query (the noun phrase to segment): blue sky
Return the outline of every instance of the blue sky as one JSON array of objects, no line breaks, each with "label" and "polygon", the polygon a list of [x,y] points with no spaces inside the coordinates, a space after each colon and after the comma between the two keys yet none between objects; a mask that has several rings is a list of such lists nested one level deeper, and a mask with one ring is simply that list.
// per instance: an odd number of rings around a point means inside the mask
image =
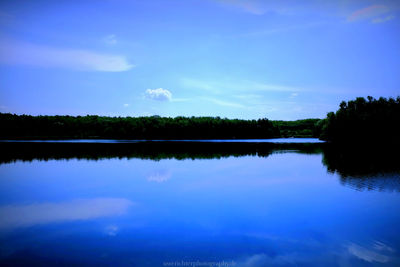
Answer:
[{"label": "blue sky", "polygon": [[130,1],[126,0],[82,1],[14,1],[0,2],[0,111],[20,114],[45,115],[59,114],[82,115],[91,114],[117,116],[214,116],[251,119],[264,118],[286,120],[325,116],[327,112],[337,110],[340,101],[368,95],[390,97],[400,96],[400,1],[326,1],[198,0],[166,0]]}]

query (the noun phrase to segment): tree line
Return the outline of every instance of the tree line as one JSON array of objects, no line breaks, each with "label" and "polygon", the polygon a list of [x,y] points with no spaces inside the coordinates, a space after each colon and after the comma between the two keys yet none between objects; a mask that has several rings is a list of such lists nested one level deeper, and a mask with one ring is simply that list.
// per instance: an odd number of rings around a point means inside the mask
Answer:
[{"label": "tree line", "polygon": [[272,121],[273,125],[279,129],[280,137],[284,138],[293,137],[319,137],[320,135],[320,128],[319,124],[316,124],[322,119],[304,119],[302,120],[288,121],[278,120]]},{"label": "tree line", "polygon": [[336,112],[329,112],[326,119],[317,122],[317,128],[321,130],[320,139],[338,143],[346,143],[355,142],[360,143],[365,142],[372,143],[399,143],[400,129],[400,97],[395,98],[386,98],[380,97],[378,100],[368,95],[367,99],[360,97],[346,102],[344,101],[340,103],[339,108]]},{"label": "tree line", "polygon": [[42,116],[20,115],[5,113],[0,113],[0,139],[142,139],[153,140],[158,139],[162,140],[181,139],[256,139],[288,137],[313,137],[328,141],[340,143],[359,142],[378,142],[399,143],[400,130],[400,97],[394,98],[383,98],[375,99],[370,96],[366,98],[360,97],[340,104],[337,112],[328,112],[326,119],[308,119],[292,121],[270,120],[266,119],[250,120],[231,119],[216,117],[177,117],[173,118],[156,116],[144,117],[109,117],[93,115],[81,116]]},{"label": "tree line", "polygon": [[20,139],[29,138],[33,139],[70,138],[76,139],[97,138],[130,139],[224,139],[257,139],[296,136],[306,136],[311,137],[313,133],[314,122],[319,121],[318,119],[295,121],[291,122],[271,121],[267,119],[249,120],[230,119],[217,117],[177,117],[173,118],[156,116],[146,117],[108,117],[92,115],[82,116],[41,116],[19,115],[4,113],[0,113],[0,124],[2,129],[0,133],[0,138],[5,139]]}]

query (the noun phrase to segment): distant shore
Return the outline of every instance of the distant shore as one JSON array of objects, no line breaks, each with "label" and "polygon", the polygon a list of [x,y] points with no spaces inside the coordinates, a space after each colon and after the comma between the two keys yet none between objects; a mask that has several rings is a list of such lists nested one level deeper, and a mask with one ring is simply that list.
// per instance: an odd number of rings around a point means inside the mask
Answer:
[{"label": "distant shore", "polygon": [[336,143],[388,143],[399,144],[400,106],[400,97],[395,98],[374,98],[368,95],[367,99],[359,97],[354,100],[341,102],[337,111],[328,113],[325,119],[307,119],[291,121],[271,120],[265,118],[249,120],[214,117],[162,117],[158,116],[142,117],[109,117],[93,115],[81,116],[41,116],[19,115],[7,113],[0,113],[0,140],[11,139],[20,140],[24,139],[39,140],[62,139],[104,139],[127,140],[196,140],[219,139],[250,139],[293,138],[315,138]]},{"label": "distant shore", "polygon": [[321,119],[311,119],[292,121],[271,121],[267,119],[249,120],[230,119],[215,117],[178,117],[174,118],[154,116],[148,117],[105,117],[93,115],[81,116],[37,116],[6,114],[2,113],[0,117],[0,124],[4,130],[0,134],[0,139],[12,139],[19,140],[24,139],[39,140],[62,139],[114,139],[119,140],[123,139],[136,140],[175,140],[190,139],[194,140],[217,139],[262,139],[296,137],[311,138],[320,136],[316,124]]}]

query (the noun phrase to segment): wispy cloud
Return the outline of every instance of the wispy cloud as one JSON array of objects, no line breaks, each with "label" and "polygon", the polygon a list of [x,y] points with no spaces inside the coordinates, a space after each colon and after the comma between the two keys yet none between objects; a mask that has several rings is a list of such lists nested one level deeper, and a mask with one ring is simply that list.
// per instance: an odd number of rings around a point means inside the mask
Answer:
[{"label": "wispy cloud", "polygon": [[219,91],[218,90],[216,87],[215,83],[203,80],[194,79],[188,78],[182,78],[181,81],[180,80],[182,86],[189,89],[198,89],[210,91],[215,92]]},{"label": "wispy cloud", "polygon": [[259,94],[241,94],[237,95],[233,95],[233,97],[243,100],[258,99],[262,98],[263,96]]},{"label": "wispy cloud", "polygon": [[376,18],[372,20],[372,23],[383,23],[394,19],[395,17],[394,15],[390,15],[385,17],[380,18]]},{"label": "wispy cloud", "polygon": [[390,261],[390,257],[381,253],[368,249],[356,244],[352,243],[347,246],[347,248],[349,253],[358,258],[370,263],[374,262],[383,263]]},{"label": "wispy cloud", "polygon": [[148,181],[153,182],[161,183],[166,181],[170,179],[172,176],[172,175],[171,171],[167,170],[159,170],[150,174],[147,178]]},{"label": "wispy cloud", "polygon": [[171,102],[184,102],[189,101],[192,99],[188,98],[173,98],[172,97]]},{"label": "wispy cloud", "polygon": [[293,87],[289,86],[272,84],[264,83],[252,82],[252,88],[256,89],[254,90],[265,91],[274,91],[285,92],[302,91],[306,91],[306,89],[297,87]]},{"label": "wispy cloud", "polygon": [[241,104],[233,102],[232,102],[221,100],[214,98],[202,98],[205,100],[221,106],[231,107],[236,108],[245,108],[245,106]]},{"label": "wispy cloud", "polygon": [[290,93],[290,98],[293,98],[297,96],[299,92],[310,91],[312,90],[310,89],[265,83],[246,80],[219,80],[221,81],[209,80],[183,79],[182,86],[188,89],[199,89],[198,93],[199,95],[198,99],[202,99],[220,106],[238,108],[259,109],[259,106],[267,106],[268,111],[271,111],[271,106],[267,104],[266,93],[271,92],[279,93],[284,92]]},{"label": "wispy cloud", "polygon": [[375,241],[373,247],[375,249],[379,251],[395,252],[395,250],[391,247],[384,243],[379,241]]},{"label": "wispy cloud", "polygon": [[161,88],[156,88],[158,89],[147,89],[145,92],[144,97],[148,99],[160,101],[171,101],[172,98],[172,94],[169,90]]},{"label": "wispy cloud", "polygon": [[347,17],[347,21],[351,22],[363,20],[369,20],[380,19],[376,17],[381,16],[390,12],[390,8],[384,5],[372,5],[355,11]]},{"label": "wispy cloud", "polygon": [[111,34],[109,35],[108,35],[103,38],[103,42],[108,45],[116,45],[117,43],[116,35],[115,34]]},{"label": "wispy cloud", "polygon": [[199,89],[210,92],[216,94],[223,92],[245,92],[249,95],[249,92],[262,91],[291,91],[289,92],[305,91],[306,89],[302,88],[273,84],[247,80],[226,80],[228,81],[220,80],[208,80],[188,79],[186,78],[181,80],[181,85],[186,88],[191,89]]},{"label": "wispy cloud", "polygon": [[[303,116],[310,117],[324,117],[327,111],[336,109],[336,105],[330,107],[325,100],[314,101],[315,97],[323,95],[338,95],[336,94],[346,95],[350,92],[355,93],[347,88],[339,88],[299,86],[294,86],[283,84],[277,84],[260,81],[241,79],[194,79],[184,79],[181,85],[184,89],[191,90],[197,95],[196,99],[200,99],[222,106],[234,108],[242,108],[260,117],[266,116],[272,119],[300,119],[299,113]],[[311,98],[308,102],[303,99]],[[301,95],[301,99],[296,99]]]},{"label": "wispy cloud", "polygon": [[299,10],[304,9],[304,3],[296,3],[296,1],[286,0],[275,1],[257,0],[213,0],[219,3],[226,7],[234,8],[253,15],[262,15],[271,12],[278,14],[285,15],[293,14]]},{"label": "wispy cloud", "polygon": [[131,69],[135,65],[130,64],[124,56],[105,54],[86,50],[68,49],[57,48],[37,45],[27,43],[9,42],[0,41],[0,63],[4,64],[19,65],[24,65],[40,67],[50,67],[63,68],[81,71],[121,72]]},{"label": "wispy cloud", "polygon": [[242,10],[249,13],[256,15],[260,15],[264,14],[267,10],[259,1],[251,0],[219,0],[217,1],[221,3],[228,6],[232,6]]},{"label": "wispy cloud", "polygon": [[316,22],[290,25],[278,27],[272,27],[260,30],[252,31],[247,33],[239,34],[232,37],[258,37],[271,35],[281,33],[286,33],[286,32],[299,30],[308,29],[320,26],[326,24],[326,22],[322,21],[318,21]]},{"label": "wispy cloud", "polygon": [[105,233],[109,236],[116,236],[119,230],[119,227],[115,225],[110,225],[105,228]]}]

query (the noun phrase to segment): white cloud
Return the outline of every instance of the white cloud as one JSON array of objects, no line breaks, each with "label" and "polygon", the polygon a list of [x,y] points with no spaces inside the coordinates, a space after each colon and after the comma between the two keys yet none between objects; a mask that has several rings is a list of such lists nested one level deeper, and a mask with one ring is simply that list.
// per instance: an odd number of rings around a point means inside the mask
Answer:
[{"label": "white cloud", "polygon": [[106,36],[103,38],[104,43],[108,45],[116,45],[117,43],[116,35],[115,34],[111,34]]},{"label": "white cloud", "polygon": [[169,90],[161,88],[156,88],[158,89],[147,89],[145,92],[145,98],[161,101],[171,101],[172,97],[172,93]]},{"label": "white cloud", "polygon": [[129,107],[129,104],[123,104],[124,107]]},{"label": "white cloud", "polygon": [[62,49],[25,43],[1,42],[0,47],[0,63],[15,65],[24,65],[42,67],[53,67],[70,69],[82,71],[122,72],[128,70],[135,66],[130,64],[124,56],[105,54],[86,50],[68,49]]},{"label": "white cloud", "polygon": [[290,98],[292,99],[298,96],[298,93],[291,93],[289,97]]}]

